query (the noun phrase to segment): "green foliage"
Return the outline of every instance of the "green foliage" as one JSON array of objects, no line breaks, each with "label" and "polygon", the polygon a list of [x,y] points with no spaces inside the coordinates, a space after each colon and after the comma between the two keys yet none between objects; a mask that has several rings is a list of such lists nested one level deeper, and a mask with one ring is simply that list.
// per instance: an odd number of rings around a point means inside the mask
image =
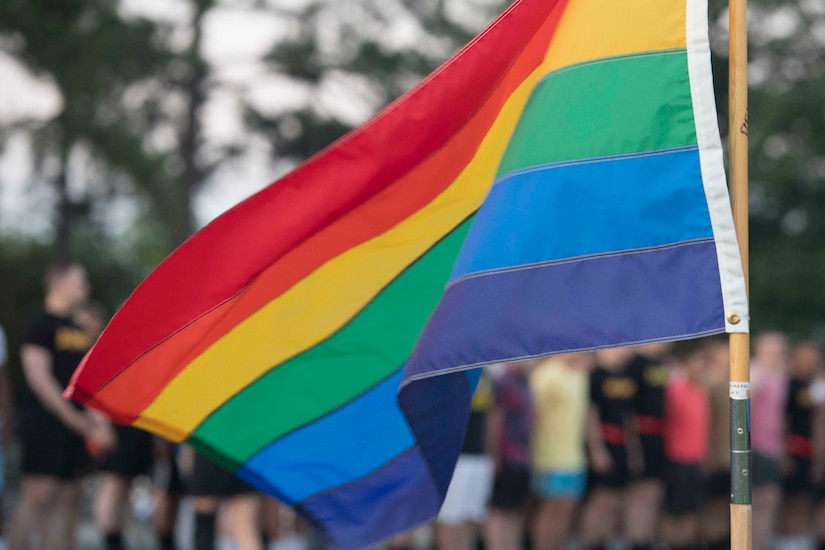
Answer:
[{"label": "green foliage", "polygon": [[[304,160],[353,128],[352,122],[330,113],[320,96],[325,84],[334,76],[360,84],[362,99],[374,111],[394,100],[422,79],[462,46],[510,2],[499,0],[482,0],[464,5],[475,23],[465,25],[451,17],[447,3],[442,0],[360,0],[338,3],[314,0],[295,10],[275,10],[277,14],[290,22],[291,32],[281,37],[264,59],[272,71],[304,88],[308,99],[306,105],[276,113],[264,112],[250,103],[246,109],[246,122],[250,129],[266,136],[272,146],[273,155],[279,159]],[[402,44],[392,43],[392,27],[403,20],[419,38]]]},{"label": "green foliage", "polygon": [[[825,44],[825,11],[820,3],[811,1],[790,3],[773,0],[752,0],[749,12],[749,52],[750,92],[749,96],[751,292],[753,330],[776,329],[784,330],[799,338],[815,337],[825,341],[825,325],[822,314],[825,309],[825,288],[819,283],[825,264],[825,248],[822,244],[825,233],[825,109],[825,59],[822,55]],[[726,37],[726,2],[713,0],[710,11],[716,22],[711,31],[718,50],[714,68],[723,132],[727,132],[728,91]]]},{"label": "green foliage", "polygon": [[[51,81],[60,93],[62,105],[59,113],[51,119],[22,121],[18,124],[32,134],[39,177],[53,184],[61,199],[55,214],[58,248],[66,248],[74,241],[71,237],[75,216],[83,217],[82,203],[85,199],[98,201],[114,194],[134,194],[154,207],[147,210],[154,218],[167,225],[175,224],[180,213],[171,208],[178,191],[170,179],[161,155],[148,152],[143,135],[153,127],[153,116],[158,110],[159,97],[151,97],[138,109],[126,109],[124,98],[129,91],[150,81],[171,61],[170,54],[157,46],[156,37],[161,30],[148,20],[125,20],[118,14],[118,2],[90,2],[79,0],[54,1],[46,0],[9,0],[0,3],[0,35],[7,50],[34,73]],[[91,155],[100,176],[85,186],[100,189],[93,198],[70,199],[66,188],[69,157],[80,148]],[[57,175],[43,169],[50,161],[58,161]],[[70,250],[58,250],[58,255],[67,256]]]}]

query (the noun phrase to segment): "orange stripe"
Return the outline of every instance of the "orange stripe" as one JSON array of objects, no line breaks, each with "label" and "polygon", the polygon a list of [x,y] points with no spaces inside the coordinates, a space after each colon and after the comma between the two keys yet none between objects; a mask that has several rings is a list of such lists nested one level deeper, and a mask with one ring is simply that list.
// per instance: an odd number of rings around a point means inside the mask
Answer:
[{"label": "orange stripe", "polygon": [[[480,110],[505,73],[554,9],[561,9],[564,0],[519,0],[471,43],[402,98],[285,177],[225,213],[183,244],[146,278],[118,312],[73,379],[66,395],[82,402],[147,351],[239,293],[260,274],[294,248],[389,187],[446,144]],[[439,182],[445,187],[453,180],[443,176]]]},{"label": "orange stripe", "polygon": [[390,228],[419,210],[438,196],[443,189],[445,178],[455,179],[470,161],[507,100],[519,85],[542,61],[562,10],[557,10],[554,17],[545,24],[517,59],[477,114],[441,149],[380,194],[314,235],[267,269],[247,288],[231,300],[217,307],[145,354],[120,373],[87,401],[88,405],[110,411],[118,421],[131,423],[152,401],[161,390],[195,358],[239,323],[284,292],[324,262]]}]

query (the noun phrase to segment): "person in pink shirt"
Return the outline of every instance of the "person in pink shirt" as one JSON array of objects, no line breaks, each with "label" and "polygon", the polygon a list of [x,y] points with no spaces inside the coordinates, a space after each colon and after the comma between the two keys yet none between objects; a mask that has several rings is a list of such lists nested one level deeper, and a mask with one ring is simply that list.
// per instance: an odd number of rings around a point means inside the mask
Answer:
[{"label": "person in pink shirt", "polygon": [[662,539],[671,549],[692,548],[698,543],[699,526],[698,517],[703,508],[705,499],[705,482],[703,466],[708,454],[710,433],[710,398],[706,383],[709,359],[706,347],[697,342],[678,343],[674,350],[680,366],[665,389],[665,452],[668,462],[665,477],[666,484],[665,515],[662,526]]},{"label": "person in pink shirt", "polygon": [[782,494],[781,464],[783,459],[785,428],[784,422],[787,398],[789,355],[787,338],[779,332],[766,332],[757,337],[754,344],[754,354],[751,366],[751,468],[753,483],[753,544],[755,550],[769,548],[772,538]]}]

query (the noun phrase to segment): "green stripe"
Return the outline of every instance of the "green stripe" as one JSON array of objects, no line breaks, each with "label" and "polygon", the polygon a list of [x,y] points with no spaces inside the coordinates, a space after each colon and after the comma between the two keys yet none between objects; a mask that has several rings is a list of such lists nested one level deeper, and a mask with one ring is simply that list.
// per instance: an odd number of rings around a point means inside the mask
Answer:
[{"label": "green stripe", "polygon": [[210,455],[221,454],[224,466],[232,466],[227,459],[237,467],[265,446],[282,436],[345,404],[402,366],[412,349],[425,323],[442,295],[456,257],[471,223],[468,219],[455,229],[404,271],[372,300],[357,316],[330,338],[272,370],[236,395],[204,421],[194,432],[192,439],[197,448],[211,450]]},{"label": "green stripe", "polygon": [[529,99],[499,168],[499,176],[518,169],[555,162],[656,150],[696,144],[696,138],[686,53],[683,49],[649,54],[611,58],[574,66],[550,74],[537,85]]}]

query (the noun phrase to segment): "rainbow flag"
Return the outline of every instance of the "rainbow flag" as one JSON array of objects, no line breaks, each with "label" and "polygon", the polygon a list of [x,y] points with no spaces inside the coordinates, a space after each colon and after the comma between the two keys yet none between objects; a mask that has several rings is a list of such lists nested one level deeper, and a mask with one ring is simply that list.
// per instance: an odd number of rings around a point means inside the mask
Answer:
[{"label": "rainbow flag", "polygon": [[444,497],[459,450],[480,365],[566,352],[748,330],[744,281],[728,197],[712,87],[705,0],[518,0],[485,31],[407,95],[307,163],[208,225],[162,263],[123,306],[76,374],[66,394],[119,420],[196,447],[256,486],[303,512],[338,548],[361,548],[435,516]]}]

